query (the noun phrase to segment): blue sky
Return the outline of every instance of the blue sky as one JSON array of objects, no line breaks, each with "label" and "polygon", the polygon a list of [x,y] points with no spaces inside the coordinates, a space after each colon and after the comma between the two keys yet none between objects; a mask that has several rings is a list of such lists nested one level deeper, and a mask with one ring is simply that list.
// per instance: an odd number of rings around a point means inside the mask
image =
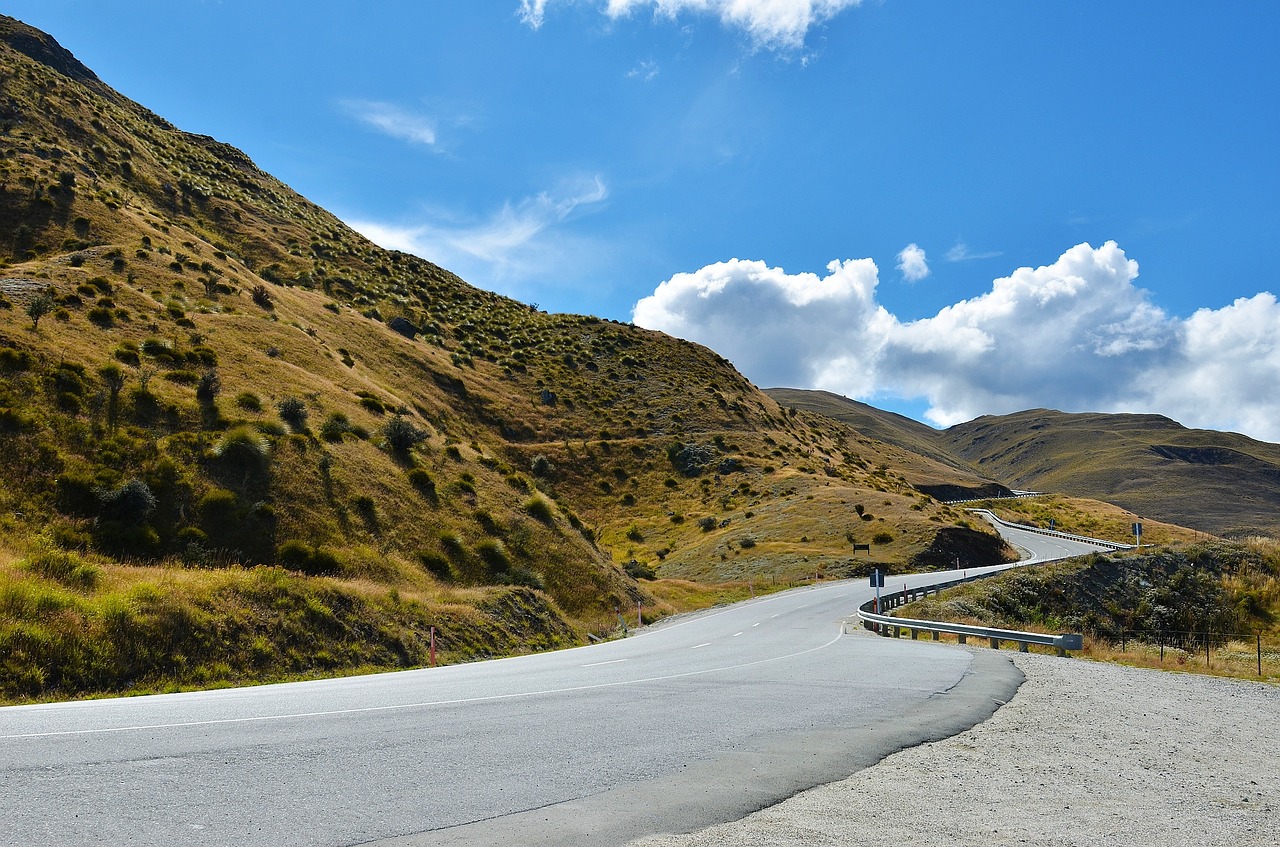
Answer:
[{"label": "blue sky", "polygon": [[109,84],[188,131],[210,134],[245,150],[261,166],[384,245],[415,251],[477,284],[556,310],[628,319],[711,345],[759,384],[828,388],[940,424],[1030,407],[1161,412],[1187,423],[1280,440],[1280,322],[1273,245],[1280,228],[1280,61],[1275,59],[1280,3],[936,2],[924,0],[388,0],[373,3],[224,0],[6,0],[2,10],[54,35]]}]

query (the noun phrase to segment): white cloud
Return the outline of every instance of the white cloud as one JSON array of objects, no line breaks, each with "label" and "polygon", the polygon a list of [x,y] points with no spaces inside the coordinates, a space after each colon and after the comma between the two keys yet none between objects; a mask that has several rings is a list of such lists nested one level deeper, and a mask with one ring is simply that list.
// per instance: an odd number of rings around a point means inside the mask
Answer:
[{"label": "white cloud", "polygon": [[[802,47],[808,30],[827,21],[846,9],[860,5],[863,0],[606,0],[603,13],[614,19],[629,16],[637,10],[652,8],[654,15],[674,20],[682,14],[713,14],[727,26],[745,31],[756,45],[767,49],[790,50]],[[521,0],[518,15],[523,22],[536,30],[543,24],[546,8],[552,0]]]},{"label": "white cloud", "polygon": [[945,257],[948,262],[959,262],[995,258],[1002,255],[1001,251],[971,252],[967,244],[963,241],[957,240],[953,246],[946,252]]},{"label": "white cloud", "polygon": [[340,103],[348,114],[388,136],[413,143],[434,147],[437,142],[437,132],[435,120],[405,111],[395,105],[379,101],[347,100]]},{"label": "white cloud", "polygon": [[488,282],[515,282],[553,270],[555,265],[568,259],[569,239],[557,230],[579,210],[597,205],[608,198],[607,186],[599,175],[568,180],[555,189],[507,203],[481,220],[460,220],[453,213],[433,212],[431,221],[399,224],[362,220],[347,220],[348,224],[382,247],[411,253],[451,269],[480,284]]},{"label": "white cloud", "polygon": [[[659,286],[654,293],[635,304],[634,322],[702,343],[730,358],[744,372],[763,385],[814,385],[821,371],[832,359],[851,353],[854,347],[876,348],[883,342],[874,336],[874,328],[889,317],[875,302],[874,292],[879,278],[875,263],[868,259],[829,263],[825,277],[810,273],[790,274],[761,262],[734,260],[709,265],[691,274],[678,274]],[[844,325],[857,326],[863,331],[855,337],[842,337],[834,328]]]},{"label": "white cloud", "polygon": [[1280,393],[1268,389],[1280,383],[1280,303],[1265,292],[1219,309],[1204,309],[1185,319],[1168,316],[1136,282],[1139,267],[1112,241],[1095,249],[1086,243],[1073,247],[1048,266],[1018,269],[993,283],[985,294],[947,306],[933,316],[903,323],[876,302],[877,269],[869,259],[830,264],[827,277],[766,267],[763,263],[736,260],[673,276],[635,306],[635,323],[704,343],[731,359],[757,384],[820,388],[863,399],[886,395],[927,400],[927,419],[944,426],[979,417],[1045,406],[1070,411],[1160,412],[1190,426],[1238,430],[1265,440],[1280,441]]},{"label": "white cloud", "polygon": [[907,281],[913,282],[921,280],[929,276],[930,272],[928,265],[925,251],[913,242],[906,246],[897,256],[898,262],[897,267]]},{"label": "white cloud", "polygon": [[544,20],[545,10],[548,0],[521,0],[519,9],[517,13],[521,20],[535,30],[541,27]]},{"label": "white cloud", "polygon": [[631,79],[639,79],[644,82],[649,82],[659,75],[659,67],[655,61],[649,60],[644,60],[625,74],[626,78]]}]

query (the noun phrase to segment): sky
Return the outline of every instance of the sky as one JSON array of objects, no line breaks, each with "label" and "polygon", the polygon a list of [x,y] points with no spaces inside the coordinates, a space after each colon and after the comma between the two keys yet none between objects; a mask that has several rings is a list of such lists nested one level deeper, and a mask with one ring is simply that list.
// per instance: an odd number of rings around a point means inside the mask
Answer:
[{"label": "sky", "polygon": [[1280,313],[1275,247],[1280,226],[1280,3],[951,2],[947,0],[278,0],[0,0],[0,10],[49,32],[113,87],[181,127],[235,144],[265,169],[383,246],[412,252],[453,270],[473,284],[555,311],[593,314],[657,329],[711,346],[759,385],[826,389],[940,426],[1029,408],[1159,413],[1191,426],[1229,430],[1280,443]]}]

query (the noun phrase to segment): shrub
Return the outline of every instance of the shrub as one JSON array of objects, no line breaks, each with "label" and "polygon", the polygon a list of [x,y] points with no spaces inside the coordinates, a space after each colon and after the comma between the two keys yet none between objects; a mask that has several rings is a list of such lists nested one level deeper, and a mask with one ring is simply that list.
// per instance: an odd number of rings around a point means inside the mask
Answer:
[{"label": "shrub", "polygon": [[448,559],[437,553],[429,551],[421,551],[416,556],[419,563],[423,568],[435,577],[444,581],[451,581],[453,577],[452,567]]},{"label": "shrub", "polygon": [[538,521],[547,525],[553,525],[555,520],[553,507],[549,501],[542,497],[535,496],[527,500],[524,505],[525,511],[533,518]]},{"label": "shrub", "polygon": [[301,431],[305,429],[308,416],[308,411],[305,403],[301,399],[293,397],[286,397],[277,403],[277,409],[280,416],[294,431]]},{"label": "shrub", "polygon": [[750,549],[755,547],[757,543],[755,538],[750,536],[744,536],[739,540],[739,544],[742,549]]},{"label": "shrub", "polygon": [[476,544],[476,553],[489,568],[493,575],[510,569],[511,562],[503,543],[497,539],[485,539]]},{"label": "shrub", "polygon": [[251,291],[251,298],[253,302],[262,308],[268,310],[273,308],[272,296],[265,285],[259,284],[253,287]]},{"label": "shrub", "polygon": [[287,540],[276,548],[276,561],[284,567],[310,575],[328,575],[341,571],[341,564],[333,553],[297,540]]},{"label": "shrub", "polygon": [[711,516],[706,516],[698,520],[698,525],[703,532],[709,532],[716,528],[717,522],[715,518]]},{"label": "shrub", "polygon": [[0,349],[0,370],[11,373],[29,370],[35,364],[35,358],[28,351],[5,347]]},{"label": "shrub", "polygon": [[216,369],[210,369],[200,376],[196,389],[196,396],[198,400],[204,403],[212,403],[221,391],[221,381]]},{"label": "shrub", "polygon": [[408,451],[428,437],[428,433],[398,413],[391,420],[387,421],[383,428],[383,436],[387,445],[394,451],[403,453]]},{"label": "shrub", "polygon": [[428,472],[420,468],[414,468],[409,471],[407,475],[409,483],[426,498],[433,503],[437,500],[437,494],[435,482]]},{"label": "shrub", "polygon": [[886,531],[881,531],[872,536],[872,542],[875,544],[886,544],[893,541],[893,535]]},{"label": "shrub", "polygon": [[238,407],[246,411],[255,412],[261,412],[263,408],[261,400],[257,395],[252,392],[242,392],[236,396],[235,402]]},{"label": "shrub", "polygon": [[656,579],[656,574],[653,569],[633,559],[624,566],[625,572],[634,579],[639,579],[652,580]]},{"label": "shrub", "polygon": [[100,581],[101,570],[96,566],[84,561],[78,554],[58,549],[49,543],[41,541],[31,553],[18,564],[22,568],[72,588],[89,589],[96,587]]},{"label": "shrub", "polygon": [[135,478],[127,481],[118,488],[110,491],[100,490],[98,495],[101,506],[100,514],[104,519],[134,526],[143,524],[157,506],[157,500],[146,483]]},{"label": "shrub", "polygon": [[347,416],[340,412],[334,412],[327,417],[320,428],[320,437],[326,441],[333,442],[340,442],[347,433],[351,431],[351,424]]},{"label": "shrub", "polygon": [[636,524],[631,524],[626,531],[626,538],[635,542],[640,542],[644,540],[643,534]]},{"label": "shrub", "polygon": [[213,448],[213,454],[218,458],[232,467],[248,471],[262,470],[266,465],[269,458],[270,446],[266,437],[252,426],[242,425],[227,431]]},{"label": "shrub", "polygon": [[539,454],[532,459],[530,466],[531,472],[536,476],[542,478],[549,478],[555,471],[555,467],[545,455]]}]

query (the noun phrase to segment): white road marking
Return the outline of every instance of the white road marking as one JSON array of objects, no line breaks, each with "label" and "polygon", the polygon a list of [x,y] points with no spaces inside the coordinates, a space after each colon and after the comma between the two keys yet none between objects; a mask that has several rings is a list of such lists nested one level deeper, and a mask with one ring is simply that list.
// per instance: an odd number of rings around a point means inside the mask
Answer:
[{"label": "white road marking", "polygon": [[736,633],[731,637],[738,637],[742,635],[743,633],[744,632],[740,631]]},{"label": "white road marking", "polygon": [[710,646],[711,642],[705,642],[703,643],[692,647],[689,649],[699,649],[706,646]]},{"label": "white road marking", "polygon": [[844,635],[842,628],[836,636],[823,644],[793,653],[738,664],[642,678],[521,692],[401,704],[306,712],[127,726],[0,735],[0,741],[39,738],[63,737],[247,723],[314,718],[397,711],[438,706],[455,705],[593,690],[664,681],[699,676],[722,671],[736,670],[794,658],[825,649],[839,641]]},{"label": "white road marking", "polygon": [[629,660],[627,658],[598,662],[581,665],[581,667],[592,667],[615,664],[627,661]]}]

